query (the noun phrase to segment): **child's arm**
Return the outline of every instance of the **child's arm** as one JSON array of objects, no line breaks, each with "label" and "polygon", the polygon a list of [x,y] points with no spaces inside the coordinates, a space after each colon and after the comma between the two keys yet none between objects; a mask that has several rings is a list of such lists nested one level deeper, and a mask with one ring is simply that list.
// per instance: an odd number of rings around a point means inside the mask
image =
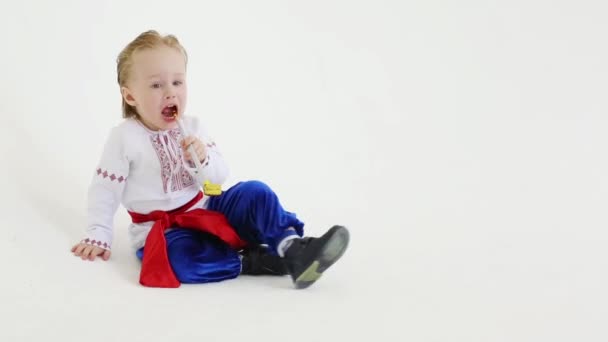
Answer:
[{"label": "child's arm", "polygon": [[214,140],[210,138],[205,129],[201,126],[196,118],[193,118],[192,124],[194,131],[197,132],[196,136],[190,136],[183,139],[182,146],[186,160],[191,160],[192,157],[188,151],[187,151],[189,144],[193,144],[195,150],[199,159],[201,162],[202,182],[208,181],[214,184],[223,184],[229,175],[229,170],[225,161]]},{"label": "child's arm", "polygon": [[88,193],[88,206],[87,211],[88,219],[85,237],[72,248],[72,252],[83,259],[94,260],[96,256],[101,256],[105,260],[109,259],[113,234],[113,221],[115,213],[120,203],[128,175],[128,161],[124,152],[124,144],[119,128],[115,128],[111,133],[105,145],[102,157],[91,182]]}]

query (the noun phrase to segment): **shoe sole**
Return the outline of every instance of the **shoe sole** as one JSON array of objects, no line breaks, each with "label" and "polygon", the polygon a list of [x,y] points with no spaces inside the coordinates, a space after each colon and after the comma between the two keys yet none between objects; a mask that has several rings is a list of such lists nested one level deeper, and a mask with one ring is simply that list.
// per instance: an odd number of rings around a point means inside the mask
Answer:
[{"label": "shoe sole", "polygon": [[346,250],[349,242],[349,232],[345,227],[339,226],[335,226],[330,229],[329,234],[331,234],[321,252],[319,257],[310,264],[297,278],[294,283],[297,289],[303,289],[308,287],[320,278],[325,270],[326,270],[338,260],[339,260]]}]

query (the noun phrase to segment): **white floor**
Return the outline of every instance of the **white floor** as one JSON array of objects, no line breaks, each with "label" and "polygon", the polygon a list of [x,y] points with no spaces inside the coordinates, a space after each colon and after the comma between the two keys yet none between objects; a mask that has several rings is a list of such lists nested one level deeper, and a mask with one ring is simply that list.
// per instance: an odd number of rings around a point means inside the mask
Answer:
[{"label": "white floor", "polygon": [[[0,16],[5,47],[0,55],[0,112],[5,120],[0,132],[2,206],[0,249],[0,341],[403,341],[606,341],[608,312],[608,220],[605,214],[608,203],[608,104],[607,6],[601,1],[434,1],[220,2],[202,2],[193,9],[191,2],[100,2],[92,4],[65,1],[12,3]],[[310,235],[318,235],[335,222],[351,228],[351,246],[345,255],[318,283],[304,291],[293,290],[289,278],[246,277],[211,285],[186,285],[172,290],[144,288],[138,284],[139,264],[129,246],[125,230],[129,218],[121,207],[117,214],[114,250],[110,261],[83,262],[68,252],[84,230],[86,189],[109,129],[120,121],[114,60],[119,50],[138,33],[149,28],[178,35],[189,52],[190,111],[207,123],[233,169],[229,185],[244,179],[261,179],[273,187],[287,209],[299,213]]]}]

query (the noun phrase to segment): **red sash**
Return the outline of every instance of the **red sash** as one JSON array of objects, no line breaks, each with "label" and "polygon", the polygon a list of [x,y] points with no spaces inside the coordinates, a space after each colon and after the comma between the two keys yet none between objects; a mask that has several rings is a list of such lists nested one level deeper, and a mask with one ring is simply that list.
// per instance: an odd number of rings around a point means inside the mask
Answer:
[{"label": "red sash", "polygon": [[153,211],[148,214],[129,212],[133,223],[141,223],[151,221],[155,221],[146,239],[145,248],[140,276],[140,284],[151,287],[177,288],[180,284],[169,263],[164,232],[166,228],[175,227],[195,229],[215,235],[234,249],[240,249],[246,245],[232,228],[223,214],[213,211],[201,209],[186,211],[199,201],[203,196],[201,191],[192,200],[181,207],[171,211]]}]

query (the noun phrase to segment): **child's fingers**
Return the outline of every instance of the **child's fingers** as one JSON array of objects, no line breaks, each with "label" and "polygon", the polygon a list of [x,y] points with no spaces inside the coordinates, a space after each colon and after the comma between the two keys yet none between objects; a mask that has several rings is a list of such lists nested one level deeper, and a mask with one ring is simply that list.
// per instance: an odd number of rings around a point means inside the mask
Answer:
[{"label": "child's fingers", "polygon": [[185,149],[191,144],[195,141],[195,137],[191,136],[187,137],[182,140],[182,147]]},{"label": "child's fingers", "polygon": [[90,254],[93,250],[94,246],[88,245],[87,245],[83,251],[81,255],[81,259],[84,260],[86,260],[89,256]]},{"label": "child's fingers", "polygon": [[200,140],[193,136],[183,138],[182,143],[182,147],[184,151],[184,158],[189,161],[190,161],[194,158],[189,151],[189,147],[192,146],[194,147],[194,151],[199,159],[200,160],[204,160],[206,157],[206,148],[204,144]]},{"label": "child's fingers", "polygon": [[94,261],[95,257],[100,254],[100,251],[101,249],[97,247],[94,247],[89,256],[88,255],[88,259],[91,261]]},{"label": "child's fingers", "polygon": [[73,252],[75,256],[79,256],[83,260],[87,260],[94,261],[95,257],[99,256],[105,260],[109,260],[111,253],[109,250],[105,250],[101,248],[83,243],[80,243],[72,247],[71,251]]},{"label": "child's fingers", "polygon": [[205,153],[205,149],[204,145],[200,144],[197,144],[195,148],[195,150],[197,154],[201,160],[204,159]]},{"label": "child's fingers", "polygon": [[194,138],[192,137],[188,137],[183,140],[182,141],[182,148],[184,152],[184,156],[186,160],[191,160],[192,157],[189,151],[188,150],[190,145],[194,143]]},{"label": "child's fingers", "polygon": [[86,245],[87,244],[78,243],[80,244],[75,245],[72,249],[73,253],[77,256],[79,256],[81,255],[83,250],[85,249]]},{"label": "child's fingers", "polygon": [[87,245],[88,246],[84,246],[84,247],[78,255],[79,255],[82,260],[86,260],[87,256],[90,251],[89,248],[91,247]]},{"label": "child's fingers", "polygon": [[203,142],[199,139],[193,136],[191,136],[182,140],[182,146],[185,150],[186,149],[191,145],[194,145],[195,148],[201,147],[205,147],[204,146]]}]

